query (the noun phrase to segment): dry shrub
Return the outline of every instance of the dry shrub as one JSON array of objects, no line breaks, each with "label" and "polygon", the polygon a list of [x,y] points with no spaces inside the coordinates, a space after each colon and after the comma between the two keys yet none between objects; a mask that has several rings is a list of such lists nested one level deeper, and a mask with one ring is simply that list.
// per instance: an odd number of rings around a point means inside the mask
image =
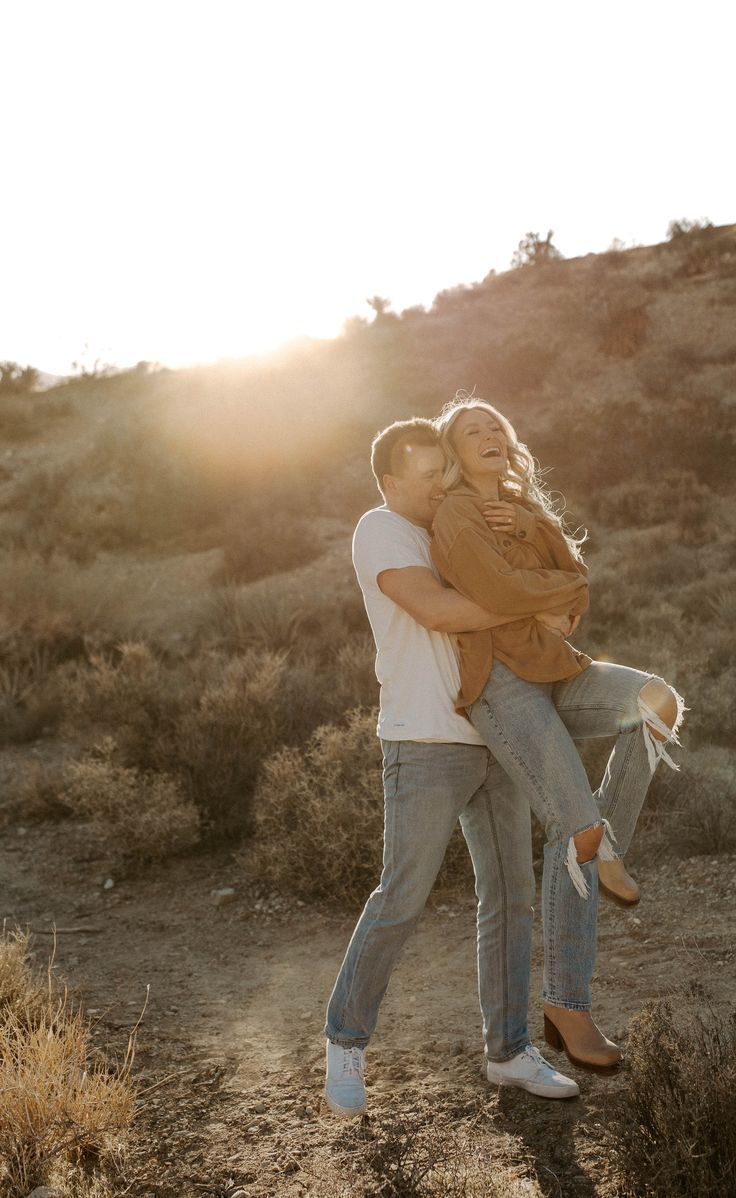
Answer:
[{"label": "dry shrub", "polygon": [[284,654],[252,649],[234,658],[220,652],[205,652],[192,661],[167,662],[154,655],[145,644],[132,642],[119,646],[114,655],[95,655],[87,667],[76,666],[65,690],[66,734],[75,737],[106,734],[114,736],[122,765],[144,771],[160,771],[177,779],[202,816],[203,830],[213,837],[247,829],[250,803],[261,761],[283,744],[302,743],[319,723],[341,716],[352,679],[338,687],[336,654],[323,666],[308,656],[293,660]]},{"label": "dry shrub", "polygon": [[133,1039],[122,1067],[113,1070],[91,1047],[89,1026],[81,1013],[72,1009],[54,981],[50,968],[46,988],[35,980],[29,965],[27,938],[19,933],[4,933],[0,941],[0,1192],[7,1198],[22,1198],[38,1185],[56,1184],[77,1195],[89,1194],[109,1168],[113,1169],[120,1161],[134,1113],[135,1094],[130,1075],[133,1058]]},{"label": "dry shrub", "polygon": [[231,520],[225,532],[222,575],[227,582],[251,581],[293,569],[318,557],[322,549],[312,530],[312,521],[294,508],[293,496],[284,507],[268,506],[263,501],[251,509],[239,512],[236,519]]},{"label": "dry shrub", "polygon": [[202,813],[209,830],[222,834],[247,828],[250,817],[250,802],[260,763],[281,741],[279,694],[285,669],[285,657],[280,654],[252,652],[221,664],[191,709],[184,713],[172,743],[188,792]]},{"label": "dry shrub", "polygon": [[736,754],[733,750],[712,745],[688,752],[682,758],[681,772],[667,779],[665,800],[670,809],[667,819],[667,838],[670,849],[676,846],[683,854],[727,854],[736,852],[736,829],[733,818],[733,808],[736,795]]},{"label": "dry shrub", "polygon": [[679,1000],[651,1000],[631,1025],[627,1048],[628,1077],[625,1112],[622,1116],[618,1157],[632,1196],[648,1195],[652,1198],[699,1198],[736,1193],[736,1011],[722,1017],[709,1007],[698,986],[692,995]]},{"label": "dry shrub", "polygon": [[80,567],[64,557],[55,555],[45,560],[39,556],[14,551],[0,560],[0,585],[3,597],[3,608],[0,620],[0,642],[5,660],[25,664],[32,660],[34,654],[46,653],[48,665],[79,656],[84,652],[85,643],[116,639],[127,622],[126,604],[118,584],[110,578],[104,579],[92,569]]},{"label": "dry shrub", "polygon": [[26,658],[11,658],[0,664],[0,744],[19,744],[36,739],[46,730],[55,726],[61,714],[59,689],[51,667],[51,654],[29,645]]},{"label": "dry shrub", "polygon": [[7,931],[4,924],[0,941],[0,1017],[11,1015],[27,1022],[36,1019],[48,1006],[51,977],[45,986],[35,979],[30,968],[28,936],[17,929]]},{"label": "dry shrub", "polygon": [[9,789],[8,800],[4,805],[4,816],[10,822],[26,823],[60,819],[69,815],[69,808],[64,795],[65,788],[63,770],[57,766],[42,765],[38,762],[30,762],[23,767],[14,786]]},{"label": "dry shrub", "polygon": [[327,725],[317,729],[304,751],[290,747],[282,748],[264,763],[254,805],[254,835],[248,858],[257,876],[279,889],[306,898],[340,897],[356,903],[366,898],[380,874],[383,821],[380,748],[375,733],[376,712],[356,710],[349,714],[344,726]]},{"label": "dry shrub", "polygon": [[519,1162],[519,1153],[492,1125],[486,1130],[488,1112],[460,1121],[405,1112],[401,1114],[381,1113],[367,1121],[353,1125],[347,1130],[339,1147],[319,1169],[320,1194],[327,1198],[345,1194],[344,1178],[350,1176],[350,1192],[361,1198],[514,1198],[522,1193],[526,1198],[540,1198],[548,1191],[538,1183],[535,1164],[531,1159]]},{"label": "dry shrub", "polygon": [[305,614],[298,602],[280,592],[253,591],[249,588],[230,584],[215,593],[204,616],[204,627],[217,646],[229,652],[241,653],[250,649],[263,649],[274,652],[291,649],[297,644]]},{"label": "dry shrub", "polygon": [[162,773],[149,773],[114,763],[116,743],[108,736],[101,741],[93,755],[66,768],[66,797],[70,806],[88,818],[101,838],[137,859],[148,860],[160,859],[193,847],[200,838],[199,817],[196,806],[185,796],[180,780]]},{"label": "dry shrub", "polygon": [[[375,733],[376,711],[356,709],[347,715],[343,724],[319,727],[304,748],[284,747],[264,762],[253,806],[253,838],[245,856],[256,877],[282,892],[289,892],[303,899],[331,899],[358,904],[365,900],[380,878],[383,834],[382,764],[380,746]],[[469,857],[459,829],[451,840],[437,884],[449,888],[470,880]]]},{"label": "dry shrub", "polygon": [[711,516],[715,499],[713,492],[689,471],[664,470],[653,482],[634,479],[598,490],[587,500],[592,517],[610,528],[644,528],[675,520],[681,537],[702,529]]}]

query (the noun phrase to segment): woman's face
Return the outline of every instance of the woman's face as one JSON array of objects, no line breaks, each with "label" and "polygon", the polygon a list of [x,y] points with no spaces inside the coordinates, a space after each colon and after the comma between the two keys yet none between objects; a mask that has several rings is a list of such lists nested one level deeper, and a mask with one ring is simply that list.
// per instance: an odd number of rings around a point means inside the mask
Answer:
[{"label": "woman's face", "polygon": [[450,433],[451,442],[459,459],[463,475],[468,480],[498,476],[508,464],[508,441],[496,417],[481,408],[470,408],[456,418]]}]

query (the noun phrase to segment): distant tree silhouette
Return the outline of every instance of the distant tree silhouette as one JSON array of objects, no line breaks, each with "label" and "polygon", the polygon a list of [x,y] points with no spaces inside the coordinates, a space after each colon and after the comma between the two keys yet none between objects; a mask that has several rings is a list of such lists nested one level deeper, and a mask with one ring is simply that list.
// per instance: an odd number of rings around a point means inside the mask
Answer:
[{"label": "distant tree silhouette", "polygon": [[378,296],[375,296],[366,300],[367,305],[375,312],[375,322],[385,319],[388,313],[391,303],[389,299]]},{"label": "distant tree silhouette", "polygon": [[695,232],[712,229],[713,227],[712,222],[707,218],[692,219],[682,218],[682,219],[670,221],[667,230],[667,239],[671,241]]},{"label": "distant tree silhouette", "polygon": [[520,242],[511,260],[511,265],[514,269],[529,265],[540,265],[564,258],[561,253],[552,242],[553,231],[549,230],[544,240],[539,233],[528,232]]},{"label": "distant tree silhouette", "polygon": [[39,373],[35,368],[28,366],[24,368],[17,363],[9,361],[0,362],[0,392],[5,393],[20,394],[32,392],[38,384],[39,378]]}]

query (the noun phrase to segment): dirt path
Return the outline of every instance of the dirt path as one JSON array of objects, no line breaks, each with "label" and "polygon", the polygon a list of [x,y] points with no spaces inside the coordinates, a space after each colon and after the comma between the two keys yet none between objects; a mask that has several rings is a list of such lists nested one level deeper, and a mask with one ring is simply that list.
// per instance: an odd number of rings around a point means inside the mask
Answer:
[{"label": "dirt path", "polygon": [[[57,925],[57,966],[97,1022],[97,1040],[120,1052],[151,988],[140,1033],[137,1063],[141,1087],[157,1085],[144,1099],[135,1145],[122,1189],[136,1198],[223,1194],[236,1185],[249,1197],[378,1193],[361,1174],[350,1176],[350,1161],[364,1161],[367,1141],[380,1181],[380,1145],[393,1137],[427,1135],[439,1124],[496,1155],[494,1177],[507,1176],[510,1194],[612,1195],[616,1192],[606,1149],[606,1104],[625,1084],[625,1073],[607,1080],[575,1071],[583,1097],[570,1103],[548,1103],[520,1092],[488,1089],[481,1078],[480,1018],[476,996],[472,896],[435,897],[395,973],[369,1055],[370,1120],[346,1125],[333,1120],[321,1107],[324,1007],[357,913],[337,915],[273,900],[258,900],[246,884],[235,856],[223,853],[167,863],[139,877],[118,880],[79,823],[5,829],[0,850],[3,916],[33,930],[38,958],[44,961]],[[602,906],[595,1014],[609,1035],[620,1040],[645,1000],[695,981],[706,984],[718,1003],[732,997],[736,980],[734,859],[698,859],[676,864],[636,862],[645,897],[635,916]],[[237,888],[234,902],[216,907],[210,892],[225,885]],[[540,1005],[534,1001],[530,1026],[537,1043],[542,1043]],[[540,963],[537,943],[532,994],[540,994]]]}]

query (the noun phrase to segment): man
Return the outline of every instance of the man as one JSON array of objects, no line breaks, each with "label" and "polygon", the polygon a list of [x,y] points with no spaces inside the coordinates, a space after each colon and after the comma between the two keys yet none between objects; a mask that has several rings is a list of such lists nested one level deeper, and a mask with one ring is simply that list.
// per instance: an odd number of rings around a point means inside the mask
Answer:
[{"label": "man", "polygon": [[379,886],[369,898],[352,937],[329,1002],[325,1031],[327,1043],[326,1103],[338,1116],[355,1117],[365,1111],[365,1050],[377,1022],[379,1007],[400,951],[418,921],[441,864],[456,821],[460,821],[473,862],[478,900],[478,973],[488,1081],[511,1084],[550,1099],[578,1095],[578,1084],[554,1070],[528,1041],[527,1015],[534,889],[529,806],[515,792],[470,723],[454,710],[460,677],[450,633],[496,626],[510,619],[493,615],[443,585],[430,557],[430,528],[443,492],[444,459],[431,421],[417,419],[391,425],[377,436],[372,447],[372,467],[385,504],[361,517],[353,539],[353,560],[377,647],[376,671],[381,687],[378,731],[383,748],[385,813],[384,864]]}]

